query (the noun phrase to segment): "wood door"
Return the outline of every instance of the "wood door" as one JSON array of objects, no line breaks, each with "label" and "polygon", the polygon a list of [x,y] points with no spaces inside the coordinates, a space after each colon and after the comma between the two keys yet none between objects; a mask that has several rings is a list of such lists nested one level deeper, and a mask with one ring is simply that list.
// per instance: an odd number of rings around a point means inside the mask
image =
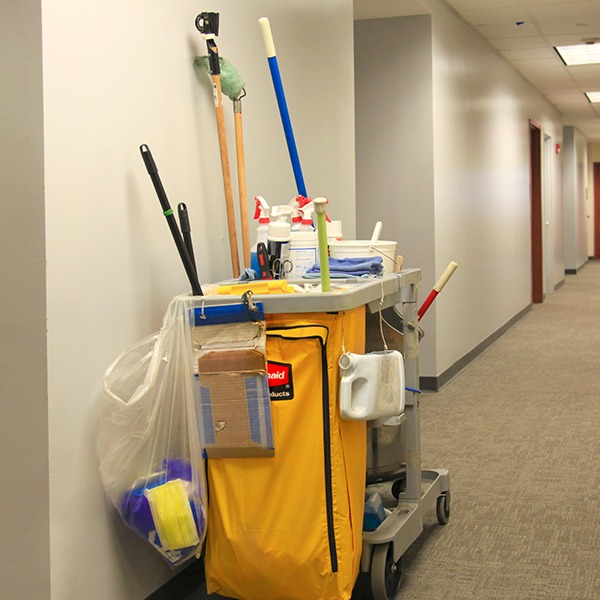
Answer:
[{"label": "wood door", "polygon": [[593,165],[594,191],[594,229],[593,227],[594,235],[594,259],[600,259],[600,163],[596,162]]},{"label": "wood door", "polygon": [[543,282],[543,247],[542,240],[543,236],[542,217],[541,168],[541,128],[531,120],[529,124],[530,130],[530,188],[531,210],[531,262],[532,284],[532,303],[540,303],[544,301]]}]

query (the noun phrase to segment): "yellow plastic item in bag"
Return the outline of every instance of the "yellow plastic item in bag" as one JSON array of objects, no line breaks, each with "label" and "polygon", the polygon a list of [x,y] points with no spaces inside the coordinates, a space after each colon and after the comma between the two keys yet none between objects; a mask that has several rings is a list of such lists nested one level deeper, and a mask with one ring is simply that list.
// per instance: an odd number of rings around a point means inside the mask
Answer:
[{"label": "yellow plastic item in bag", "polygon": [[165,549],[174,550],[193,546],[199,542],[197,531],[186,489],[181,479],[167,481],[162,485],[146,489],[145,494],[147,498],[156,529],[162,545]]}]

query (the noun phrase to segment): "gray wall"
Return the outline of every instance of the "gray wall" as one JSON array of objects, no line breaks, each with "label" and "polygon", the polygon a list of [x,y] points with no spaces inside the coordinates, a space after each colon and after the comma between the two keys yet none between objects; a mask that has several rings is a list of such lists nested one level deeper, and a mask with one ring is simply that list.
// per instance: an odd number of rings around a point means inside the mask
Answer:
[{"label": "gray wall", "polygon": [[0,225],[0,403],[2,414],[0,421],[0,505],[2,509],[0,520],[0,584],[2,597],[7,599],[32,598],[43,600],[50,598],[49,534],[48,429],[46,343],[43,146],[42,93],[41,10],[40,1],[0,2],[0,79],[2,87],[2,115],[0,119],[0,184],[3,215]]},{"label": "gray wall", "polygon": [[[430,274],[435,268],[433,115],[431,16],[418,16],[360,21],[355,22],[355,73],[357,237],[368,240],[377,221],[383,221],[381,239],[397,241],[397,254],[403,255],[405,267],[417,267]],[[428,342],[421,350],[432,359],[435,346],[435,330],[429,329]]]}]

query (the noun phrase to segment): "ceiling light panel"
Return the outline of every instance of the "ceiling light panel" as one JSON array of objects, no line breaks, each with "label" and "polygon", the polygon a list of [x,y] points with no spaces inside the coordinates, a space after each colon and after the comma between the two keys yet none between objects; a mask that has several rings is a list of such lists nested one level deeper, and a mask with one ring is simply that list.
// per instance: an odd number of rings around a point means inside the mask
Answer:
[{"label": "ceiling light panel", "polygon": [[600,64],[600,43],[595,43],[593,44],[579,44],[567,46],[557,46],[555,48],[559,55],[567,66],[585,65],[594,64]]}]

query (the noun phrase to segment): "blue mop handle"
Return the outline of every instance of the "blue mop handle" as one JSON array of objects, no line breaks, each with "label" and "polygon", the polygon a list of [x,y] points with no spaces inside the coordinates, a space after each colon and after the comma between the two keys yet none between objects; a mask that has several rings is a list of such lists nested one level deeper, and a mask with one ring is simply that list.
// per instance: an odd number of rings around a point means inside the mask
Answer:
[{"label": "blue mop handle", "polygon": [[264,17],[259,19],[259,23],[262,30],[265,48],[271,75],[287,144],[298,193],[298,194],[308,198],[299,158],[287,104],[276,55],[272,34],[268,18]]}]

